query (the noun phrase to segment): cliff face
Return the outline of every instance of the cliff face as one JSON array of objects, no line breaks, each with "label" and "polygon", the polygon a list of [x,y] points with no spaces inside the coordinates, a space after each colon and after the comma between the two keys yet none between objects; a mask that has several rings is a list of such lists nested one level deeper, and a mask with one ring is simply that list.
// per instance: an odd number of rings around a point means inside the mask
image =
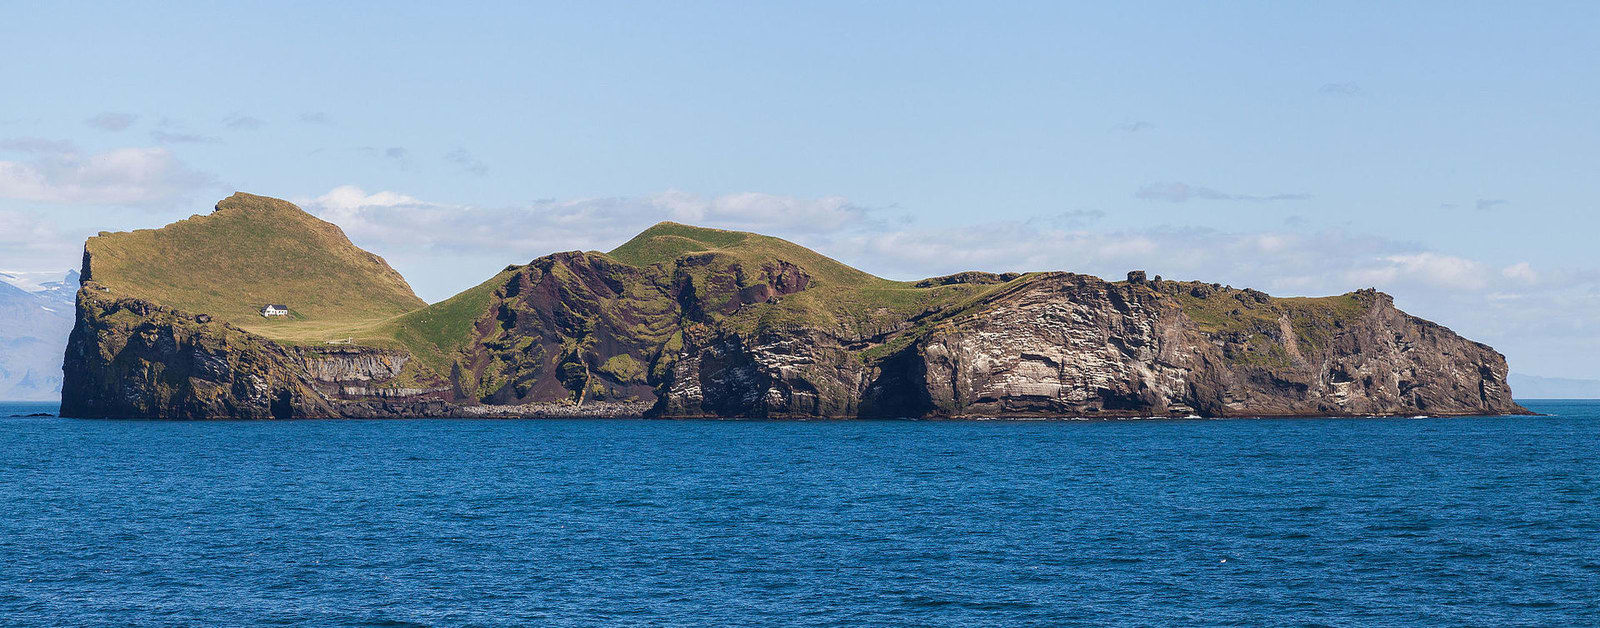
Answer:
[{"label": "cliff face", "polygon": [[313,390],[291,351],[274,343],[264,341],[233,326],[211,321],[209,316],[189,314],[136,299],[116,299],[94,282],[86,282],[78,297],[76,325],[69,339],[65,364],[61,415],[72,417],[105,418],[141,417],[186,418],[229,417],[255,419],[312,416],[331,413],[324,400]]},{"label": "cliff face", "polygon": [[[1045,417],[1463,415],[1525,412],[1511,400],[1504,357],[1486,346],[1468,341],[1444,328],[1398,311],[1389,296],[1369,290],[1352,296],[1360,314],[1322,329],[1296,328],[1289,315],[1249,336],[1204,331],[1161,286],[1115,283],[1064,273],[1037,277],[999,295],[960,317],[940,321],[895,353],[874,362],[862,360],[836,336],[817,330],[762,335],[749,342],[733,337],[715,337],[692,343],[678,363],[665,399],[668,414],[693,416],[824,417]],[[1247,350],[1265,345],[1277,361],[1247,359]],[[1327,334],[1321,343],[1304,341],[1318,330]]]},{"label": "cliff face", "polygon": [[[115,289],[93,278],[84,283],[66,358],[62,414],[83,417],[244,418],[491,416],[616,416],[804,418],[1046,416],[1321,416],[1498,414],[1526,412],[1511,401],[1505,359],[1491,349],[1395,309],[1389,296],[1371,290],[1320,299],[1280,299],[1212,284],[1146,280],[1139,274],[1122,283],[1067,273],[1008,274],[964,273],[912,283],[880,280],[781,240],[667,224],[653,229],[611,253],[558,253],[515,267],[451,300],[396,317],[272,322],[231,314],[228,320],[158,302],[161,294],[203,294],[224,303],[249,302],[215,286],[165,285],[146,290],[126,277],[112,277]],[[117,256],[114,239],[91,250]]]},{"label": "cliff face", "polygon": [[69,338],[65,361],[61,416],[83,418],[260,419],[442,416],[450,412],[446,403],[425,398],[425,390],[393,401],[358,384],[394,379],[407,356],[397,352],[363,348],[324,350],[287,347],[204,315],[191,314],[136,299],[115,298],[96,283],[86,282],[78,297],[77,323]]}]

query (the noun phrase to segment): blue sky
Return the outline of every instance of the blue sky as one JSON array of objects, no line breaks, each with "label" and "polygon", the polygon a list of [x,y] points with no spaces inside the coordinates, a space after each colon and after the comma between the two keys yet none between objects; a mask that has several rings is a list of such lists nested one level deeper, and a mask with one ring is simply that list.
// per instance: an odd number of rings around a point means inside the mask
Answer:
[{"label": "blue sky", "polygon": [[0,271],[57,273],[74,264],[82,238],[97,231],[157,226],[207,209],[233,189],[288,198],[345,227],[355,241],[384,255],[431,301],[473,284],[502,266],[555,250],[608,248],[661,218],[762,231],[795,239],[881,275],[906,278],[965,269],[1064,269],[1116,277],[1129,268],[1295,294],[1336,293],[1372,285],[1395,294],[1400,306],[1507,352],[1515,371],[1600,378],[1600,258],[1593,245],[1600,222],[1600,5],[1592,3],[1096,3],[736,3],[404,4],[5,4],[0,18]]}]

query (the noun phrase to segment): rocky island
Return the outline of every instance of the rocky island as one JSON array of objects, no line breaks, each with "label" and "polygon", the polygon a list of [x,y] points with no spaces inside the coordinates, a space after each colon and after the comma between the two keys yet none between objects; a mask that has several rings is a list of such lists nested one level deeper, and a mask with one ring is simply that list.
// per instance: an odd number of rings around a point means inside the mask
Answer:
[{"label": "rocky island", "polygon": [[621,417],[854,418],[1479,415],[1527,412],[1511,400],[1505,357],[1442,326],[1399,312],[1388,295],[1370,289],[1323,298],[1276,298],[1254,290],[1133,274],[1118,283],[1069,272],[1006,273],[969,272],[912,282],[884,280],[779,238],[661,222],[611,252],[557,252],[516,266],[443,302],[426,305],[384,260],[353,245],[340,230],[285,201],[240,193],[218,203],[214,212],[152,230],[101,234],[86,242],[75,321],[65,359],[61,414],[68,417],[116,418]]}]

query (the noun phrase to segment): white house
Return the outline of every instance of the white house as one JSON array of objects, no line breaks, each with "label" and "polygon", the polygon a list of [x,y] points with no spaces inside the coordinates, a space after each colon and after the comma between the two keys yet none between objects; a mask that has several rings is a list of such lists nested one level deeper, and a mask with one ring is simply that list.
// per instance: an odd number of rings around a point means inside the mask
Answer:
[{"label": "white house", "polygon": [[269,304],[261,308],[260,313],[263,317],[271,318],[272,317],[285,317],[289,315],[289,310],[286,305],[274,304]]}]

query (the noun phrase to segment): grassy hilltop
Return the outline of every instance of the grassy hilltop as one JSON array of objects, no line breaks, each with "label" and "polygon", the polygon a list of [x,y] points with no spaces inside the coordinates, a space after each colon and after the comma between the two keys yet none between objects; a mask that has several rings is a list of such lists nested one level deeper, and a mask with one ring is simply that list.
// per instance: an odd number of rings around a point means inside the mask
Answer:
[{"label": "grassy hilltop", "polygon": [[812,280],[805,291],[789,295],[771,307],[741,311],[727,316],[727,322],[744,331],[801,326],[815,326],[846,331],[847,335],[872,335],[873,329],[933,308],[953,306],[971,296],[996,290],[997,276],[979,273],[976,282],[906,282],[880,278],[788,241],[764,235],[660,222],[607,254],[614,260],[635,266],[668,265],[684,255],[711,255],[712,259],[754,270],[778,260],[802,267]]},{"label": "grassy hilltop", "polygon": [[[186,311],[208,314],[270,337],[290,337],[304,329],[348,327],[353,323],[388,318],[426,306],[401,276],[382,259],[353,245],[338,226],[318,219],[286,201],[238,193],[218,203],[213,214],[195,216],[162,228],[119,233],[103,233],[86,241],[86,277],[120,295],[134,296]],[[259,308],[266,304],[286,304],[293,314],[286,319],[270,320],[259,317]]]}]

